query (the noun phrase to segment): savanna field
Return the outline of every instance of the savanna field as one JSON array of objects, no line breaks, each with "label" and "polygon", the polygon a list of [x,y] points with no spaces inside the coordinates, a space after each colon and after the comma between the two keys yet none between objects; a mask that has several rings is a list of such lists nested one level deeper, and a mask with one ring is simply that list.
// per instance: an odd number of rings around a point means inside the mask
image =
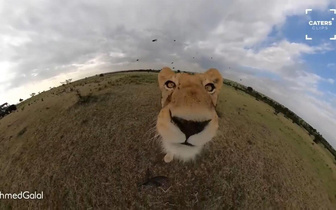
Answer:
[{"label": "savanna field", "polygon": [[157,82],[157,73],[149,72],[125,72],[110,74],[98,75],[55,88],[37,95],[19,104],[17,111],[0,119],[0,192],[43,191],[44,200],[0,200],[0,209],[130,209],[270,209],[336,209],[336,160],[321,144],[315,144],[307,131],[280,114],[275,115],[272,107],[243,92],[226,85],[221,90],[217,108],[220,117],[218,135],[208,144],[195,162],[183,163],[175,160],[168,164],[164,163],[159,140],[155,134],[156,117],[160,109],[160,92]]}]

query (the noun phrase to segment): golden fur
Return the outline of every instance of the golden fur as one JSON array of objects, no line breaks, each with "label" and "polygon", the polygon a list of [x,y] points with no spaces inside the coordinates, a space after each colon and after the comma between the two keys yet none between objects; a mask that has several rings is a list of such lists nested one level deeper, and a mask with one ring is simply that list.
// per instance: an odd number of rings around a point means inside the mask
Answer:
[{"label": "golden fur", "polygon": [[194,159],[197,154],[199,154],[204,145],[214,137],[218,128],[218,117],[215,109],[217,102],[218,95],[223,83],[223,78],[217,69],[210,69],[204,73],[199,73],[192,75],[185,73],[175,73],[169,67],[164,67],[158,75],[159,86],[162,94],[161,102],[162,108],[158,116],[156,126],[158,132],[162,138],[162,144],[163,148],[166,153],[164,160],[168,162],[172,161],[174,157],[181,160],[186,161]]}]

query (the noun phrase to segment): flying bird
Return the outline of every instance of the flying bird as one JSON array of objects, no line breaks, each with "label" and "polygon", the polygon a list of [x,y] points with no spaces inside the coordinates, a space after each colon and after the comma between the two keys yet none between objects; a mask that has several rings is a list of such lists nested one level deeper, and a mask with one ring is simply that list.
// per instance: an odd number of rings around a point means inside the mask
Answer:
[{"label": "flying bird", "polygon": [[152,42],[156,42],[157,40],[158,39],[153,39]]},{"label": "flying bird", "polygon": [[172,65],[174,62],[171,62]]},{"label": "flying bird", "polygon": [[139,61],[139,59],[135,60],[138,61]]}]

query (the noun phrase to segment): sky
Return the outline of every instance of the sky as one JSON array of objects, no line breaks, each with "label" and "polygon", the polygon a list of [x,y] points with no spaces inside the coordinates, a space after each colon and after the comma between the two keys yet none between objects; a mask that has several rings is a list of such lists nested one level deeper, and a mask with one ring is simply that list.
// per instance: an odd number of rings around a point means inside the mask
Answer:
[{"label": "sky", "polygon": [[58,1],[37,0],[21,1],[0,1],[0,102],[18,103],[20,98],[25,99],[29,98],[31,93],[37,93],[59,85],[67,79],[75,80],[99,73],[135,69],[160,69],[164,66],[187,71],[202,72],[210,68],[216,68],[220,70],[224,78],[230,79],[251,87],[284,105],[301,117],[318,130],[335,149],[336,145],[336,40],[330,40],[336,33],[336,15],[331,9],[336,9],[336,0],[254,0],[187,0],[183,1],[163,0],[140,0],[134,1],[112,0],[90,1],[86,0]]}]

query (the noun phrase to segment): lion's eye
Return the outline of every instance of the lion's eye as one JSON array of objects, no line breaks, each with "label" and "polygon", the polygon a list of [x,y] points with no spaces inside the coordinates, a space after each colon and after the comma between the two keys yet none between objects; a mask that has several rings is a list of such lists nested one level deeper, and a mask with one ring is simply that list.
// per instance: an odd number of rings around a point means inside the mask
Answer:
[{"label": "lion's eye", "polygon": [[209,83],[205,85],[205,89],[209,92],[211,93],[214,92],[215,88],[215,85],[213,83]]},{"label": "lion's eye", "polygon": [[176,84],[175,86],[175,83],[169,80],[165,83],[165,86],[170,89],[173,88],[175,88]]}]

